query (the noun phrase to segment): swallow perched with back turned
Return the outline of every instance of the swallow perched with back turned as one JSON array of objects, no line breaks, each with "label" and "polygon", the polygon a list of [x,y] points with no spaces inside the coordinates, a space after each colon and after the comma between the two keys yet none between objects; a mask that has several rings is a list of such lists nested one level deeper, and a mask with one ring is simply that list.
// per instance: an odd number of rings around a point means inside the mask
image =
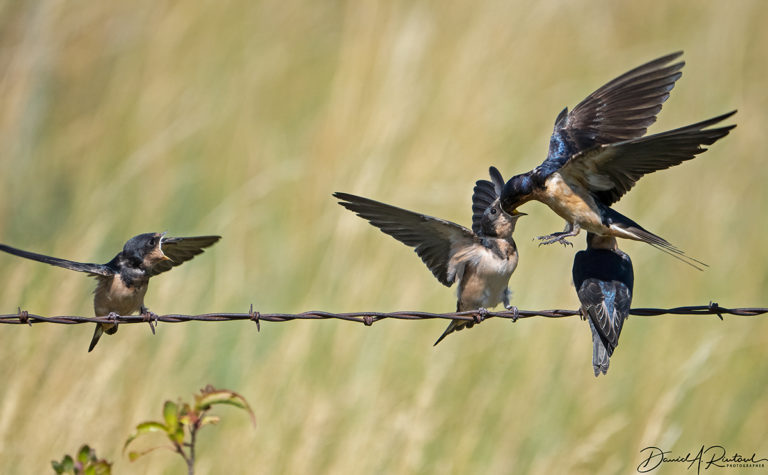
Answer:
[{"label": "swallow perched with back turned", "polygon": [[582,318],[586,318],[590,326],[593,342],[593,367],[596,378],[600,373],[606,374],[609,366],[610,358],[618,344],[618,340],[625,320],[629,314],[632,298],[634,276],[632,264],[629,256],[618,248],[616,238],[612,236],[601,236],[591,233],[587,233],[587,249],[576,253],[572,271],[573,279],[581,305]]},{"label": "swallow perched with back turned", "polygon": [[[0,250],[21,257],[72,270],[86,273],[97,280],[97,286],[94,292],[94,310],[96,316],[110,316],[129,315],[137,311],[148,318],[155,316],[144,304],[144,297],[147,291],[149,279],[189,260],[219,240],[221,236],[175,237],[165,237],[165,233],[146,233],[135,236],[126,242],[122,251],[106,264],[82,263],[29,252],[0,244]],[[114,334],[117,330],[117,323],[97,323],[88,351],[92,351],[103,333]]]},{"label": "swallow perched with back turned", "polygon": [[[365,219],[385,233],[405,244],[412,247],[436,278],[444,285],[449,287],[458,281],[457,312],[491,308],[502,302],[507,309],[511,309],[508,282],[518,263],[518,251],[512,236],[517,220],[526,213],[519,212],[507,213],[501,209],[498,198],[505,181],[496,168],[490,167],[491,181],[477,180],[472,199],[472,230],[448,221],[417,213],[351,194],[337,192],[332,195],[341,200],[339,204]],[[453,319],[435,344],[454,331],[473,326],[473,322]]]},{"label": "swallow perched with back turned", "polygon": [[702,263],[686,256],[681,250],[611,208],[643,175],[674,166],[691,159],[728,133],[735,125],[709,128],[733,115],[734,111],[697,123],[661,133],[644,136],[682,73],[683,62],[671,63],[683,53],[678,52],[644,64],[614,79],[596,90],[569,112],[567,107],[557,116],[550,140],[548,156],[541,165],[529,172],[515,176],[506,183],[501,196],[501,206],[508,213],[530,200],[542,201],[567,222],[565,231],[539,237],[543,244],[559,243],[570,244],[565,238],[577,235],[582,228],[594,234],[643,241],[695,267],[691,262]]}]

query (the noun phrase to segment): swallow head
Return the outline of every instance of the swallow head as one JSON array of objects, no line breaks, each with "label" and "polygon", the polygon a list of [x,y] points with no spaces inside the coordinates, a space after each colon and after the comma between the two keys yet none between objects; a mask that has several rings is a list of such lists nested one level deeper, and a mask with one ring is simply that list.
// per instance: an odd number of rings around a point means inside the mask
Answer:
[{"label": "swallow head", "polygon": [[123,254],[134,262],[140,263],[142,267],[148,268],[159,262],[170,259],[162,252],[162,243],[165,233],[143,233],[132,238],[124,245]]},{"label": "swallow head", "polygon": [[514,210],[513,213],[506,213],[502,208],[499,199],[496,199],[484,212],[481,222],[481,227],[483,235],[491,237],[506,238],[511,238],[514,231],[517,220],[527,214]]},{"label": "swallow head", "polygon": [[533,191],[533,182],[529,173],[514,176],[503,187],[500,198],[501,207],[507,214],[514,215],[517,211],[517,207],[532,199]]}]

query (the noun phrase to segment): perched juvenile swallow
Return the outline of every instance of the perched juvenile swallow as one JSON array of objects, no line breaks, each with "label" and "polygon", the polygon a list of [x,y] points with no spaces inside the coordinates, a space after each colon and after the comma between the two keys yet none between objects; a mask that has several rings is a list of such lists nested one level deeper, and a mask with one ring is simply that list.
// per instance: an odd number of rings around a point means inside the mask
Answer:
[{"label": "perched juvenile swallow", "polygon": [[542,202],[567,221],[565,231],[539,237],[543,244],[559,243],[571,245],[565,238],[577,235],[581,229],[600,235],[643,241],[696,267],[691,261],[703,264],[684,255],[683,251],[609,207],[620,199],[643,175],[677,165],[705,151],[704,145],[710,145],[728,134],[735,125],[708,129],[733,115],[735,111],[684,127],[643,137],[647,129],[651,125],[681,74],[682,62],[668,64],[683,54],[679,52],[652,61],[628,72],[609,82],[590,95],[569,112],[567,107],[557,116],[546,160],[532,171],[515,176],[507,182],[501,195],[501,207],[509,213],[530,199]]},{"label": "perched juvenile swallow", "polygon": [[[84,272],[97,279],[97,286],[94,292],[94,308],[96,316],[110,316],[129,315],[137,311],[149,318],[154,316],[144,304],[144,298],[150,278],[188,261],[219,240],[221,236],[175,237],[165,237],[165,233],[144,233],[136,236],[127,241],[122,251],[106,264],[81,263],[34,253],[0,244],[0,250],[14,255],[80,272]],[[103,333],[114,334],[117,330],[117,324],[102,323],[97,325],[88,352],[92,351]]]},{"label": "perched juvenile swallow", "polygon": [[[501,209],[498,198],[505,181],[496,168],[490,167],[491,181],[481,180],[476,182],[472,199],[473,205],[472,230],[451,222],[406,210],[354,195],[337,192],[333,196],[341,200],[339,204],[356,213],[387,234],[407,245],[412,247],[438,280],[447,287],[458,281],[457,312],[491,308],[502,302],[507,309],[511,308],[508,282],[517,265],[518,253],[512,236],[518,218],[526,214],[521,212],[506,213]],[[473,326],[473,322],[453,320],[435,344],[454,331]]]},{"label": "perched juvenile swallow", "polygon": [[633,268],[629,256],[618,248],[616,240],[613,236],[601,236],[587,233],[587,249],[576,253],[572,271],[574,284],[581,303],[582,318],[586,318],[590,326],[593,342],[593,367],[596,378],[600,373],[606,374],[609,366],[610,359],[617,345],[624,321],[628,316],[631,304],[633,288]]}]

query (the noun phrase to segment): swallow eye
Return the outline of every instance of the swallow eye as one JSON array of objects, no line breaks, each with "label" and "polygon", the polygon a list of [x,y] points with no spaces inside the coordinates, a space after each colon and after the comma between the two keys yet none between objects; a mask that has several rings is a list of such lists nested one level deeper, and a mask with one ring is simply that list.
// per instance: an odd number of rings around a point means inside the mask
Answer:
[{"label": "swallow eye", "polygon": [[149,244],[152,248],[153,247],[156,245],[156,240],[154,237],[149,240]]},{"label": "swallow eye", "polygon": [[493,215],[497,214],[497,210],[495,208],[491,208],[490,213]]}]

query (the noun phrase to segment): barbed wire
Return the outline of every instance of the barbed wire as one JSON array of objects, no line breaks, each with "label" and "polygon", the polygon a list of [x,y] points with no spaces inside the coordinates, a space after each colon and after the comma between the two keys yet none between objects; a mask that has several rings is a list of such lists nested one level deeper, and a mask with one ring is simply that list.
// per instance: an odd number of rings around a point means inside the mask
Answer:
[{"label": "barbed wire", "polygon": [[[284,322],[298,320],[324,320],[333,319],[361,323],[367,326],[384,319],[408,320],[454,319],[479,322],[492,317],[515,320],[532,317],[561,318],[580,315],[580,311],[556,309],[550,310],[521,310],[515,307],[507,311],[497,311],[479,310],[449,313],[434,313],[411,311],[385,312],[358,312],[336,313],[321,311],[309,311],[296,314],[274,313],[262,313],[254,310],[252,305],[248,313],[211,313],[195,315],[172,314],[147,316],[143,315],[94,317],[71,316],[54,316],[48,317],[29,313],[19,308],[16,314],[8,314],[0,315],[0,324],[21,324],[28,325],[46,323],[62,324],[111,323],[127,324],[148,322],[154,331],[153,323],[161,322],[170,323],[178,323],[194,321],[213,322],[246,320],[255,322],[260,331],[260,322]],[[725,308],[711,301],[708,305],[679,307],[666,309],[652,308],[635,308],[630,310],[630,315],[639,316],[651,316],[674,315],[703,316],[716,315],[723,321],[723,315],[746,316],[756,316],[768,313],[768,308]]]}]

